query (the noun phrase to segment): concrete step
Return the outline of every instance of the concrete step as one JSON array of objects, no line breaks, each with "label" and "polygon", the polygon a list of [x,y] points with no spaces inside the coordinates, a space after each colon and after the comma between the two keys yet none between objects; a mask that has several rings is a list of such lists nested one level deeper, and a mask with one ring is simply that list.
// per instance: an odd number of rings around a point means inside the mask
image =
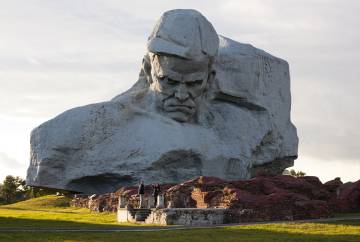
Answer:
[{"label": "concrete step", "polygon": [[133,218],[137,221],[145,221],[148,216],[150,215],[151,211],[150,209],[146,209],[140,208],[142,209],[133,209],[130,213]]}]

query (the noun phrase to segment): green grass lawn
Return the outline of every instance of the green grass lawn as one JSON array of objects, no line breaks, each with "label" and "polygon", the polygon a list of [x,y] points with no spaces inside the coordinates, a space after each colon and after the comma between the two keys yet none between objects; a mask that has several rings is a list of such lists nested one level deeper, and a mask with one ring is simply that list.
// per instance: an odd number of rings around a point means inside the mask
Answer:
[{"label": "green grass lawn", "polygon": [[203,229],[193,229],[170,231],[126,232],[5,232],[1,232],[1,229],[21,228],[49,229],[53,228],[71,229],[78,228],[84,229],[121,228],[129,228],[135,225],[129,224],[120,224],[116,222],[116,215],[112,213],[99,214],[90,212],[86,209],[73,208],[68,206],[69,202],[68,198],[53,196],[48,196],[0,207],[0,241],[134,241],[138,242],[143,241],[151,242],[174,241],[205,242],[258,241],[266,242],[269,241],[301,241],[305,242],[312,241],[360,241],[360,220],[349,220],[321,223],[294,223],[262,224],[243,226],[237,226]]},{"label": "green grass lawn", "polygon": [[70,199],[64,197],[54,196],[50,195],[13,204],[4,206],[0,206],[0,228],[39,228],[95,228],[103,226],[110,227],[118,227],[119,225],[116,221],[116,213],[91,213],[88,209],[71,207],[69,205]]}]

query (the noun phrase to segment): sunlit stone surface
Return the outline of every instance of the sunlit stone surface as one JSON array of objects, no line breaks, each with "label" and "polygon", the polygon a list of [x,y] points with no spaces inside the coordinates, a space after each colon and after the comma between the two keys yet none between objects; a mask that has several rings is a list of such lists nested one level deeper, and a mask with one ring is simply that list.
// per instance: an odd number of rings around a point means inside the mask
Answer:
[{"label": "sunlit stone surface", "polygon": [[290,108],[291,104],[289,66],[286,62],[252,46],[217,35],[211,24],[196,10],[172,10],[164,14],[159,20],[149,38],[148,51],[144,58],[138,81],[126,92],[117,96],[110,101],[75,108],[65,112],[34,129],[31,135],[31,161],[27,177],[27,183],[33,186],[48,187],[88,193],[108,192],[113,191],[122,185],[136,184],[140,178],[147,183],[174,183],[198,176],[215,176],[225,179],[247,179],[259,173],[280,174],[283,169],[292,165],[297,156],[298,139],[295,128],[290,119]]}]

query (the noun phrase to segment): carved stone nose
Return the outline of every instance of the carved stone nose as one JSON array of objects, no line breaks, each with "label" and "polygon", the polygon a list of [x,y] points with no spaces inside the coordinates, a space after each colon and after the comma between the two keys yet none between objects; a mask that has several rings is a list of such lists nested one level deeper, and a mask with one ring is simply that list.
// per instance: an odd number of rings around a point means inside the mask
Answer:
[{"label": "carved stone nose", "polygon": [[179,86],[178,90],[175,92],[175,96],[178,100],[183,101],[187,100],[189,98],[189,94],[185,86],[186,85],[181,83]]}]

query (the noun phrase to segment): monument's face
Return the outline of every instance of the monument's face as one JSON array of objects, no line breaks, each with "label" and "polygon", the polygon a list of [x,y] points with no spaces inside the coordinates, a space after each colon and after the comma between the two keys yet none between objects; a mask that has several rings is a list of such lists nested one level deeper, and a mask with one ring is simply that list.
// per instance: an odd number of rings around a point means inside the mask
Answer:
[{"label": "monument's face", "polygon": [[150,88],[155,92],[156,104],[158,110],[165,115],[179,122],[188,122],[192,120],[197,110],[199,100],[205,88],[209,74],[209,59],[205,58],[200,60],[189,60],[173,56],[151,55],[151,64],[152,68],[151,73],[153,81]]}]

